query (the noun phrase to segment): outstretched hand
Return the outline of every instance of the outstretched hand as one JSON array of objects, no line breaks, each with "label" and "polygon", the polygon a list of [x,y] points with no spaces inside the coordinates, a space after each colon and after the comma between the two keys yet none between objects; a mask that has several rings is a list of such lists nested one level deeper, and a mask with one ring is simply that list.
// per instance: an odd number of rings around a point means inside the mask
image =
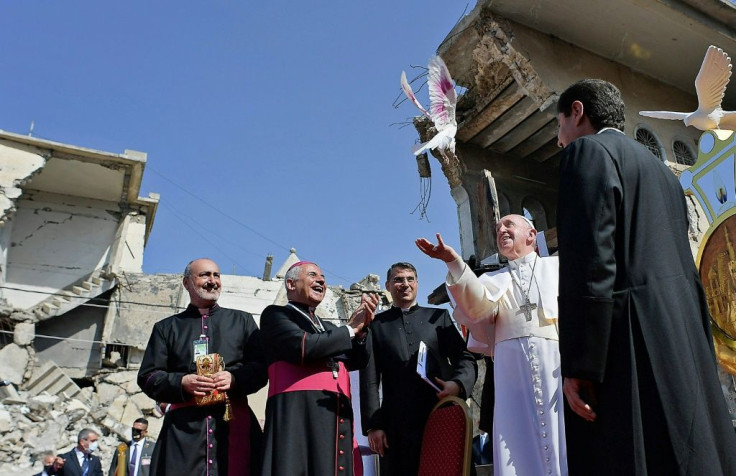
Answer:
[{"label": "outstretched hand", "polygon": [[438,242],[437,246],[424,238],[419,238],[414,242],[423,253],[432,258],[439,259],[445,262],[452,262],[461,257],[451,246],[445,244],[439,232],[436,235]]}]

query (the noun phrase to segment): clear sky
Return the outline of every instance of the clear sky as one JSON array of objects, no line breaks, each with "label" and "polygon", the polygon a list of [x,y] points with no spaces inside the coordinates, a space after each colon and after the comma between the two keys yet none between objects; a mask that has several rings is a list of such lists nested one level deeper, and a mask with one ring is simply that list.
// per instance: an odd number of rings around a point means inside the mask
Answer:
[{"label": "clear sky", "polygon": [[[420,302],[444,279],[445,265],[423,256],[412,240],[438,232],[459,248],[456,209],[438,162],[432,157],[432,191],[427,220],[412,212],[421,198],[417,166],[410,149],[418,135],[412,126],[401,128],[390,124],[406,121],[418,111],[407,101],[397,109],[391,106],[399,92],[399,75],[404,68],[410,79],[420,73],[410,65],[425,65],[452,27],[475,4],[433,1],[156,1],[91,1],[59,2],[26,0],[3,3],[0,19],[0,39],[4,50],[0,80],[0,129],[26,135],[33,120],[35,137],[118,153],[130,148],[149,154],[141,194],[160,193],[161,201],[144,257],[145,273],[180,272],[191,258],[211,256],[226,274],[262,276],[266,254],[273,254],[276,269],[294,246],[300,258],[319,262],[330,284],[348,286],[372,272],[380,275],[383,283],[387,266],[400,259],[413,262],[419,268]],[[426,88],[417,95],[427,105]]]}]

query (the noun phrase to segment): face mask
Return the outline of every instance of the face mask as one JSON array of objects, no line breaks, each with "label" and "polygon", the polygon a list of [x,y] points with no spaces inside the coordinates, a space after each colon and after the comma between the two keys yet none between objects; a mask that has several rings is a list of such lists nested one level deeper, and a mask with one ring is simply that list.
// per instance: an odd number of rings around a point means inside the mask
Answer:
[{"label": "face mask", "polygon": [[88,451],[90,454],[98,450],[98,442],[96,441],[93,442],[90,442],[88,449]]},{"label": "face mask", "polygon": [[51,474],[53,469],[53,464],[51,465],[46,465],[44,466],[44,470],[46,473],[47,474]]},{"label": "face mask", "polygon": [[132,428],[132,437],[133,441],[139,441],[142,437],[142,429]]}]

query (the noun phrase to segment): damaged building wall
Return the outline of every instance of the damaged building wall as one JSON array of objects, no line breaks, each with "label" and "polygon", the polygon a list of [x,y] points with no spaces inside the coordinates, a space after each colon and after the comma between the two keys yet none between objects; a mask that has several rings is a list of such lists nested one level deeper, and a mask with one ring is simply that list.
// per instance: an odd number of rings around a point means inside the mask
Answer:
[{"label": "damaged building wall", "polygon": [[[82,304],[74,309],[71,313],[53,317],[36,324],[36,336],[33,344],[38,358],[42,361],[52,361],[71,378],[83,378],[92,376],[100,370],[102,358],[102,346],[101,339],[107,308],[108,293],[89,303]],[[47,338],[42,336],[52,336],[55,338]]]},{"label": "damaged building wall", "polygon": [[119,223],[117,232],[116,232],[110,253],[110,257],[106,273],[116,275],[122,272],[127,272],[142,273],[143,257],[143,253],[145,245],[147,224],[147,217],[137,211],[128,211]]},{"label": "damaged building wall", "polygon": [[0,139],[0,226],[2,226],[7,218],[15,210],[15,201],[22,193],[21,187],[46,164],[46,159],[40,154],[33,151],[28,147],[21,147],[9,146],[6,141]]},{"label": "damaged building wall", "polygon": [[117,204],[76,197],[57,195],[50,193],[27,191],[18,202],[18,208],[13,219],[12,237],[7,259],[6,289],[3,294],[8,304],[16,308],[27,309],[47,298],[49,293],[54,293],[84,278],[94,271],[100,269],[107,263],[112,241],[120,219],[120,214]]},{"label": "damaged building wall", "polygon": [[[128,150],[121,155],[0,131],[0,332],[0,378],[10,380],[14,386],[0,388],[0,474],[30,474],[29,469],[42,451],[60,452],[74,446],[74,437],[81,426],[99,428],[104,436],[101,451],[108,461],[118,440],[128,440],[130,422],[143,414],[153,415],[153,402],[136,387],[134,370],[116,368],[104,359],[106,347],[103,342],[110,292],[118,276],[131,271],[141,271],[144,245],[151,229],[158,203],[158,195],[138,196],[147,154]],[[160,421],[153,417],[150,427],[155,434],[160,427]]]},{"label": "damaged building wall", "polygon": [[[0,140],[0,286],[4,286],[7,272],[6,268],[8,249],[11,242],[12,223],[11,218],[16,209],[16,202],[22,193],[21,187],[46,164],[46,159],[41,155],[23,148],[19,149],[7,146],[4,141]],[[0,289],[0,297],[4,296]]]},{"label": "damaged building wall", "polygon": [[[467,258],[472,255],[482,259],[496,251],[488,209],[498,207],[501,213],[522,213],[525,208],[531,212],[541,230],[555,226],[556,216],[558,149],[556,145],[556,97],[571,83],[583,77],[595,77],[609,80],[620,86],[627,104],[626,129],[630,136],[642,126],[655,134],[660,141],[664,159],[674,164],[673,142],[680,140],[695,148],[698,132],[685,129],[675,121],[655,121],[638,115],[638,110],[651,109],[657,104],[668,103],[675,110],[691,110],[694,100],[693,96],[615,62],[495,14],[489,8],[480,8],[459,24],[442,45],[439,52],[445,59],[453,76],[467,91],[458,101],[457,163],[450,174],[443,169],[453,189],[453,196],[459,208],[462,255]],[[488,203],[486,171],[491,174],[497,191],[498,203]],[[427,139],[426,124],[417,124],[420,138]],[[463,199],[466,194],[454,192],[459,186],[467,195],[467,203]],[[462,229],[470,224],[473,230]]]}]

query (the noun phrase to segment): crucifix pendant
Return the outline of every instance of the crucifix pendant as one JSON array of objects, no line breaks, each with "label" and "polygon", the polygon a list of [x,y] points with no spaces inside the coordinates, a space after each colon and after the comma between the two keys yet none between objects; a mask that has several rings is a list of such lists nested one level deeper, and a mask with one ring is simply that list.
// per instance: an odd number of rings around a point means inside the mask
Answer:
[{"label": "crucifix pendant", "polygon": [[527,322],[532,320],[532,310],[536,309],[537,305],[529,301],[528,297],[527,297],[524,304],[519,307],[520,311],[524,313]]}]

